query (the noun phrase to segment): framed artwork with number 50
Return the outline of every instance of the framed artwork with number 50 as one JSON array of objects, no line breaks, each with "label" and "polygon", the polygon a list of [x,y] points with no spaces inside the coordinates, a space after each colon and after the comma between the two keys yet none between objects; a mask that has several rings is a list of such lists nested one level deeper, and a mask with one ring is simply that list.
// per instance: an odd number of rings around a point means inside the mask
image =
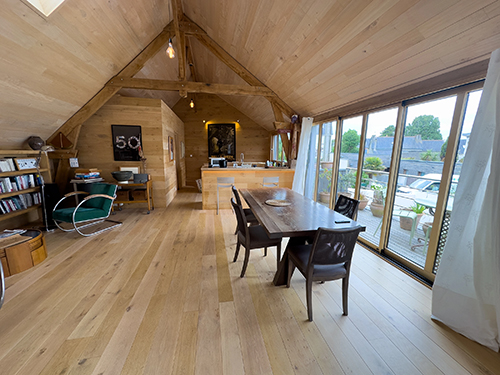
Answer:
[{"label": "framed artwork with number 50", "polygon": [[140,151],[142,147],[142,139],[141,126],[131,125],[111,125],[112,129],[114,161],[140,161]]}]

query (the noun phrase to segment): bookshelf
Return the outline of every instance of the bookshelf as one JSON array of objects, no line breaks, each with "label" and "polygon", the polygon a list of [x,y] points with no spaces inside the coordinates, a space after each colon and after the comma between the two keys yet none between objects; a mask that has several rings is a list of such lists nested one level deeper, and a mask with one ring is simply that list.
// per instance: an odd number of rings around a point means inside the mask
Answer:
[{"label": "bookshelf", "polygon": [[[12,170],[12,164],[16,170],[0,171],[0,182],[1,186],[0,199],[0,203],[2,206],[0,210],[0,222],[4,222],[7,220],[36,211],[41,207],[41,188],[37,176],[37,168],[19,170],[18,164],[14,159],[38,159],[40,156],[40,174],[46,183],[50,183],[52,179],[49,161],[47,153],[31,150],[0,150],[0,161],[11,159],[8,164]],[[0,167],[5,167],[7,163],[0,163]],[[14,224],[18,226],[18,221]]]}]

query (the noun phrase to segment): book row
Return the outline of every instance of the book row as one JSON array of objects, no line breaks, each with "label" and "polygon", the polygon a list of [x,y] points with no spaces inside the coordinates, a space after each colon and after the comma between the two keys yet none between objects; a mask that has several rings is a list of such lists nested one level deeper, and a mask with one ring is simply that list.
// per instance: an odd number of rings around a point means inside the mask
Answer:
[{"label": "book row", "polygon": [[0,200],[0,210],[1,214],[6,214],[14,211],[26,209],[31,206],[36,205],[41,203],[41,195],[39,191],[34,193],[20,194],[20,195]]},{"label": "book row", "polygon": [[10,158],[3,158],[5,159],[0,159],[0,172],[6,172],[15,171],[17,170],[14,161],[14,159]]},{"label": "book row", "polygon": [[39,178],[34,174],[27,174],[29,175],[24,175],[0,178],[0,193],[7,193],[25,190],[26,189],[35,187],[39,185]]}]

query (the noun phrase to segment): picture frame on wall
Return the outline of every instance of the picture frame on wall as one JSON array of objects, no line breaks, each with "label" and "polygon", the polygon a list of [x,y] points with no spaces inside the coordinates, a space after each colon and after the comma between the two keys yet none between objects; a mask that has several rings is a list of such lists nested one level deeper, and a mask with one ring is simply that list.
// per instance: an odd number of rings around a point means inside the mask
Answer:
[{"label": "picture frame on wall", "polygon": [[19,171],[23,170],[36,169],[37,167],[37,159],[35,158],[15,158],[14,160],[17,168]]},{"label": "picture frame on wall", "polygon": [[168,136],[169,153],[170,157],[170,161],[173,161],[174,159],[174,145],[173,138],[170,136]]},{"label": "picture frame on wall", "polygon": [[235,124],[234,123],[230,124],[208,124],[208,143],[209,157],[223,157],[230,161],[236,160],[236,149],[235,128]]},{"label": "picture frame on wall", "polygon": [[141,161],[141,157],[140,152],[143,151],[142,146],[142,135],[141,126],[135,125],[111,125],[112,129],[113,151],[115,161]]}]

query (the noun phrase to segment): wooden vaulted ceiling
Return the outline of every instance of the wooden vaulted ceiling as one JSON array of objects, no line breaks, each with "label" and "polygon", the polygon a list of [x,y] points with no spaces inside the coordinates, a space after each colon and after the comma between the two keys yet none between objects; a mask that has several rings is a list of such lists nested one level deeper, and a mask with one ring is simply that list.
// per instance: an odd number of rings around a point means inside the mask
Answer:
[{"label": "wooden vaulted ceiling", "polygon": [[[444,86],[484,76],[487,62],[492,51],[500,47],[500,2],[491,0],[233,0],[173,0],[175,4],[217,44],[294,111],[303,116],[324,117],[360,101],[370,101],[420,84]],[[29,135],[39,135],[45,139],[51,136],[145,49],[174,19],[171,3],[159,0],[67,0],[48,19],[41,16],[20,0],[5,0],[0,12],[0,115],[0,148],[19,148]],[[193,35],[186,37],[192,57],[197,82],[246,85],[245,81],[220,60]],[[267,129],[272,130],[275,117],[269,101],[261,96],[221,95],[223,99]],[[179,76],[177,59],[169,60],[164,53],[166,46],[164,42],[156,54],[136,68],[140,71],[129,68],[135,78],[175,81]],[[178,91],[120,89],[119,94],[160,98],[172,107],[180,98]],[[186,67],[187,80],[192,80],[190,68]]]}]

